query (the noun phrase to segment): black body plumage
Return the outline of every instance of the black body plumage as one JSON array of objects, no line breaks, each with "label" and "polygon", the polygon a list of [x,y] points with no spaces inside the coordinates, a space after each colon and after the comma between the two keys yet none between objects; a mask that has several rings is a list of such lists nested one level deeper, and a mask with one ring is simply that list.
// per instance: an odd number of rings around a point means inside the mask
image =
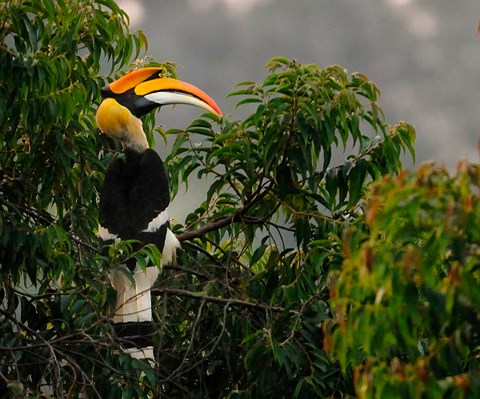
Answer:
[{"label": "black body plumage", "polygon": [[[100,226],[107,230],[110,235],[116,236],[124,240],[138,240],[141,244],[134,246],[134,251],[146,244],[154,244],[162,252],[165,242],[168,227],[168,217],[162,224],[149,229],[149,224],[162,213],[166,211],[169,201],[168,182],[161,158],[154,150],[148,149],[142,153],[127,149],[125,153],[125,158],[116,158],[109,167],[106,174],[103,188],[100,195],[99,214]],[[135,268],[135,260],[131,258],[131,262],[127,265],[132,272]]]}]

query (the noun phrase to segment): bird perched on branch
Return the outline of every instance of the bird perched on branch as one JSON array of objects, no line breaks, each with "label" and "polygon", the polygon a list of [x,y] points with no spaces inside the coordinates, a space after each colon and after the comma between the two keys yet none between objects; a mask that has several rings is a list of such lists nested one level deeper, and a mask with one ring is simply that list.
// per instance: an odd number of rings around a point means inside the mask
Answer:
[{"label": "bird perched on branch", "polygon": [[[167,209],[170,200],[167,179],[162,161],[157,153],[149,148],[140,117],[163,105],[172,104],[188,104],[200,107],[219,116],[223,115],[218,106],[207,94],[194,86],[176,79],[161,76],[162,68],[150,67],[132,71],[101,89],[103,100],[97,110],[96,119],[97,125],[102,132],[122,143],[125,155],[116,159],[111,163],[106,173],[104,185],[100,195],[98,236],[107,243],[118,238],[124,240],[138,240],[142,245],[154,243],[162,254],[161,265],[173,262],[179,242],[169,228],[169,220]],[[123,273],[111,273],[112,286],[117,290],[117,306],[113,321],[117,335],[123,348],[138,358],[153,358],[153,328],[150,290],[160,272],[156,266],[150,266],[143,270],[131,259],[127,265],[133,276],[134,283]]]}]

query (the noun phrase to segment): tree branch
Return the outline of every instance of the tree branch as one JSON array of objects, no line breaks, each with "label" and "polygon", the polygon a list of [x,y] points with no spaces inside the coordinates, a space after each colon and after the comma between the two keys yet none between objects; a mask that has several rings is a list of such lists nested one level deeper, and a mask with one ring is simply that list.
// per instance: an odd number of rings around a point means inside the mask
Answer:
[{"label": "tree branch", "polygon": [[248,210],[266,196],[271,191],[272,183],[262,192],[259,192],[254,195],[252,199],[248,201],[244,207],[238,210],[231,216],[226,216],[205,224],[197,229],[181,233],[176,236],[180,242],[193,240],[193,239],[202,237],[209,232],[217,230],[237,222],[243,222],[246,224],[259,224],[263,223],[274,214],[282,202],[279,202],[267,216],[260,218],[247,217],[245,215]]},{"label": "tree branch", "polygon": [[[258,303],[237,299],[230,299],[215,297],[204,295],[198,292],[194,292],[181,289],[174,288],[158,287],[152,287],[151,294],[155,296],[159,296],[163,294],[170,294],[185,297],[189,297],[198,299],[203,301],[225,305],[252,308],[269,311],[278,312],[284,312],[288,310],[284,308],[277,306],[271,306],[266,304]],[[289,310],[288,312],[296,315],[300,313],[299,311]]]},{"label": "tree branch", "polygon": [[212,222],[210,222],[199,228],[194,230],[184,232],[177,235],[177,239],[181,242],[195,239],[203,236],[208,233],[229,225],[235,222],[238,217],[238,213],[235,213],[233,216],[223,217]]}]

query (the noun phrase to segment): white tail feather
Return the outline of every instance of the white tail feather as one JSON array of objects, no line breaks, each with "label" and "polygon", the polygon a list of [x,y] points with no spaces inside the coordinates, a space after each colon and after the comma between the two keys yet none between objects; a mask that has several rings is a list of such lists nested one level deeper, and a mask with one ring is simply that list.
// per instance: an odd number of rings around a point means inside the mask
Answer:
[{"label": "white tail feather", "polygon": [[[115,271],[110,274],[110,278],[112,286],[117,292],[117,302],[113,322],[117,324],[136,322],[152,322],[151,288],[155,282],[159,274],[159,269],[155,266],[147,267],[145,271],[141,270],[136,270],[133,274],[134,285],[122,271]],[[160,263],[164,265],[174,262],[176,258],[176,250],[181,246],[179,241],[170,229],[167,230],[164,246]],[[126,352],[130,353],[132,357],[139,359],[154,359],[153,346],[149,346],[141,348],[124,348]]]},{"label": "white tail feather", "polygon": [[165,241],[161,259],[161,265],[166,265],[175,262],[176,258],[176,253],[177,249],[181,247],[181,245],[177,238],[171,230],[167,229]]},{"label": "white tail feather", "polygon": [[139,348],[130,348],[124,349],[124,351],[130,353],[130,354],[133,358],[142,360],[143,359],[154,359],[154,351],[153,346],[147,346],[149,347]]},{"label": "white tail feather", "polygon": [[147,267],[145,271],[140,270],[133,273],[134,284],[133,286],[128,277],[123,273],[118,271],[111,274],[111,282],[117,293],[117,306],[114,318],[114,323],[122,323],[136,321],[152,321],[151,298],[150,290],[157,278],[160,270],[155,266],[152,267]]}]

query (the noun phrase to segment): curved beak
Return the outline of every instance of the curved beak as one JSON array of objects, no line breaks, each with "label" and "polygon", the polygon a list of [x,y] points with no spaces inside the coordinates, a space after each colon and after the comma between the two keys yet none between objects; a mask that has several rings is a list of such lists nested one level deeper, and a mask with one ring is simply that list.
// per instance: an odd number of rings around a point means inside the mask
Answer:
[{"label": "curved beak", "polygon": [[221,117],[223,113],[213,99],[200,89],[188,83],[178,80],[170,78],[158,78],[141,83],[135,87],[135,93],[147,99],[160,105],[175,104],[188,104],[200,107]]},{"label": "curved beak", "polygon": [[163,105],[176,104],[190,104],[204,109],[221,117],[223,113],[213,99],[200,89],[188,83],[176,79],[164,77],[159,77],[159,73],[164,69],[155,67],[150,67],[133,71],[104,87],[101,91],[103,98],[112,97],[131,111],[134,115],[139,116],[143,115],[155,108]]}]

